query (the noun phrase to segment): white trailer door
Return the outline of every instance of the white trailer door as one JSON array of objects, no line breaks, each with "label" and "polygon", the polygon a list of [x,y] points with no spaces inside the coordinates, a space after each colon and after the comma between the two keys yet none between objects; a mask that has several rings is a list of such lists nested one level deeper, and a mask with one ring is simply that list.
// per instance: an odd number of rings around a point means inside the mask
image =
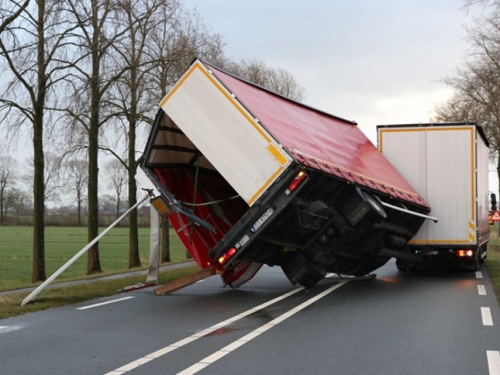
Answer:
[{"label": "white trailer door", "polygon": [[417,192],[430,204],[432,216],[439,218],[439,223],[426,221],[410,243],[439,245],[450,244],[470,244],[476,242],[475,157],[475,129],[471,126],[424,126],[420,127],[401,127],[379,128],[379,146],[384,155],[396,168]]},{"label": "white trailer door", "polygon": [[251,206],[284,171],[293,160],[260,124],[210,72],[200,61],[196,61],[162,101],[160,106],[244,200]]}]

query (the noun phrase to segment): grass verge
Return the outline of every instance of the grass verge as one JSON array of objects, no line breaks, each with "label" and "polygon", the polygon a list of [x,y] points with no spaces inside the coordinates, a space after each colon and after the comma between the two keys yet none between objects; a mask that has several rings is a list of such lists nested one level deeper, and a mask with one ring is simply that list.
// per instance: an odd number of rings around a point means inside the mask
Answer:
[{"label": "grass verge", "polygon": [[490,241],[488,245],[488,255],[485,261],[485,266],[493,286],[497,299],[497,300],[500,305],[500,241],[497,230],[493,228],[491,231]]},{"label": "grass verge", "polygon": [[[0,226],[0,291],[19,289],[39,285],[31,283],[32,263],[32,245],[33,229],[29,227],[13,226],[15,227]],[[103,272],[92,276],[86,276],[87,257],[85,254],[63,273],[56,281],[64,281],[109,275],[129,271],[128,266],[129,237],[128,228],[112,228],[104,238],[99,241],[99,249],[101,264]],[[45,234],[45,251],[46,277],[50,276],[87,244],[87,229],[82,227],[46,227]],[[173,230],[170,230],[170,250],[172,263],[177,263],[186,260],[186,252],[184,247]],[[149,228],[139,228],[139,245],[141,262],[144,268],[149,264]],[[140,270],[140,267],[133,270]]]},{"label": "grass verge", "polygon": [[[29,313],[82,302],[106,296],[117,294],[120,289],[126,286],[133,285],[144,281],[144,274],[138,276],[126,277],[113,280],[94,281],[93,283],[72,286],[49,289],[44,291],[32,302],[25,306],[21,307],[20,305],[23,300],[29,293],[17,293],[8,295],[0,296],[0,319],[3,319]],[[165,284],[181,277],[198,271],[199,267],[188,267],[165,271],[160,274],[159,284]]]}]

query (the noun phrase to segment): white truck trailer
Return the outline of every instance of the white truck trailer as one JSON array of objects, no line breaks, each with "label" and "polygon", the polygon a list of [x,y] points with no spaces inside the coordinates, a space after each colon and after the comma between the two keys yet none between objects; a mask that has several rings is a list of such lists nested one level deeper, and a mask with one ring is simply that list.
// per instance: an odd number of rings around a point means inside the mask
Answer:
[{"label": "white truck trailer", "polygon": [[486,257],[489,234],[488,211],[489,207],[488,168],[488,142],[481,127],[473,123],[447,123],[443,124],[381,125],[377,127],[379,149],[384,155],[410,184],[432,206],[432,215],[438,219],[437,223],[429,221],[424,222],[417,234],[408,242],[409,251],[421,259],[422,263],[405,260],[398,260],[397,265],[400,270],[419,268],[421,265],[444,266],[456,265],[462,268],[475,270],[479,268],[479,263]]}]

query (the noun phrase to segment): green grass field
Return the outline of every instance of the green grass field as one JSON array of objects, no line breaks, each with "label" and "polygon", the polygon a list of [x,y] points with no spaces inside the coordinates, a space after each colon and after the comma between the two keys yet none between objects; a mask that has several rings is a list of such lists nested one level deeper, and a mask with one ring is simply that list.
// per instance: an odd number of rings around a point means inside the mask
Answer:
[{"label": "green grass field", "polygon": [[[6,226],[0,226],[0,291],[15,289],[33,286],[31,282],[32,258],[32,237],[33,231],[31,227]],[[46,270],[47,278],[87,244],[87,229],[82,227],[46,227],[46,241],[45,250]],[[128,271],[128,253],[129,249],[128,228],[113,228],[99,243],[99,249],[101,264],[103,271],[102,275],[117,273]],[[86,255],[84,255],[55,281],[81,278],[86,277]],[[149,228],[139,228],[139,248],[142,266],[147,267],[149,259]],[[172,262],[178,262],[186,260],[186,253],[184,248],[173,231],[171,229],[170,234],[171,254]]]},{"label": "green grass field", "polygon": [[[31,278],[32,227],[0,227],[0,291],[9,290],[33,286]],[[74,227],[46,227],[46,269],[48,277],[87,244],[86,233],[86,228]],[[100,241],[100,256],[103,273],[98,276],[128,271],[128,228],[115,228]],[[494,287],[497,297],[500,297],[500,238],[493,228],[489,246],[488,257],[485,263],[486,268]],[[88,277],[86,273],[86,254],[58,278],[55,282],[71,279],[79,279]],[[144,267],[148,266],[149,248],[149,228],[139,228],[139,236],[141,261]],[[186,260],[186,255],[184,247],[171,229],[170,237],[172,262],[178,262]]]}]

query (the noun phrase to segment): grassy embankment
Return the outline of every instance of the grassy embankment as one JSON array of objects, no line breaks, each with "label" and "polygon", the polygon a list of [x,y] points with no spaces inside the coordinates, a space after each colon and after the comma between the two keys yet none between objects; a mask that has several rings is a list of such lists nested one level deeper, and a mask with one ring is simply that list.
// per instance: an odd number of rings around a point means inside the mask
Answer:
[{"label": "grassy embankment", "polygon": [[490,241],[488,247],[488,256],[485,262],[486,269],[493,285],[497,299],[500,305],[500,241],[497,229],[492,227]]},{"label": "grassy embankment", "polygon": [[[28,293],[18,293],[10,295],[0,296],[0,319],[21,314],[74,303],[114,294],[122,287],[140,282],[145,282],[145,275],[120,279],[94,282],[91,288],[86,285],[63,287],[44,291],[38,297],[35,302],[24,307],[18,306]],[[31,282],[32,227],[0,227],[0,291],[37,286]],[[86,255],[82,256],[78,261],[67,269],[55,282],[81,279],[104,276],[128,271],[128,228],[115,228],[100,241],[99,250],[103,273],[91,276],[86,276]],[[46,265],[47,277],[52,274],[75,254],[87,244],[85,228],[69,227],[46,227]],[[149,228],[140,228],[139,233],[139,242],[141,261],[144,269],[148,266],[149,256]],[[172,263],[177,263],[186,260],[186,252],[176,235],[171,230],[171,253]],[[195,271],[198,267],[189,268],[164,272],[160,277],[160,284],[168,282]]]}]

